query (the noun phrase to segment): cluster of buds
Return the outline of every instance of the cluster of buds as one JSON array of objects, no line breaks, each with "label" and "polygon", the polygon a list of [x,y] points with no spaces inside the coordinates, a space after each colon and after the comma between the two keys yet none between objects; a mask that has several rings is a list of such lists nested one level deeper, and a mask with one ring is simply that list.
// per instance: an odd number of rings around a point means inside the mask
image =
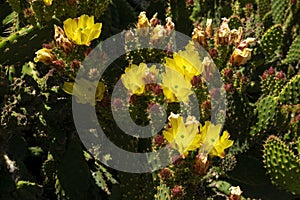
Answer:
[{"label": "cluster of buds", "polygon": [[261,77],[264,81],[265,80],[269,77],[274,77],[275,75],[277,79],[280,80],[284,79],[285,77],[285,75],[283,71],[281,69],[280,71],[276,73],[275,69],[271,66],[268,70],[265,71]]}]

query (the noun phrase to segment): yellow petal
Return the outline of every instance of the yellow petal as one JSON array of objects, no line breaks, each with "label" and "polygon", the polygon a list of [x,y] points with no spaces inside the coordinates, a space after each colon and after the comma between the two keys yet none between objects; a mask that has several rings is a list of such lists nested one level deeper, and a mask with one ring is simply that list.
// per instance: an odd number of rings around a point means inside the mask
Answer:
[{"label": "yellow petal", "polygon": [[92,16],[87,19],[86,24],[87,28],[91,28],[94,24],[94,16]]},{"label": "yellow petal", "polygon": [[88,19],[89,21],[89,16],[85,14],[83,15],[81,15],[78,20],[78,28],[86,28],[87,24]]},{"label": "yellow petal", "polygon": [[78,28],[76,21],[72,19],[68,18],[70,19],[65,20],[64,23],[64,30],[66,35],[69,39],[73,40],[73,36],[76,31],[77,33],[77,26]]},{"label": "yellow petal", "polygon": [[62,89],[64,89],[62,90],[68,94],[72,95],[73,91],[74,82],[64,82],[63,87]]}]

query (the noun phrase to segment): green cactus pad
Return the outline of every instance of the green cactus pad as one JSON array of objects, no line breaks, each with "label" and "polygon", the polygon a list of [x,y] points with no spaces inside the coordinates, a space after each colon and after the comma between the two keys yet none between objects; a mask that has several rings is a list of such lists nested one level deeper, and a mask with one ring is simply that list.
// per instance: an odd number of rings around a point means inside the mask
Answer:
[{"label": "green cactus pad", "polygon": [[228,24],[230,29],[239,29],[237,28],[242,27],[242,23],[239,17],[237,16],[231,16],[229,19],[229,20]]},{"label": "green cactus pad", "polygon": [[265,30],[269,29],[273,24],[272,13],[272,11],[268,11],[270,12],[266,13],[262,19],[262,20],[264,27]]},{"label": "green cactus pad", "polygon": [[277,24],[278,25],[275,25],[266,31],[261,40],[261,46],[267,60],[272,60],[276,55],[280,49],[282,41],[283,41],[283,31],[281,25]]},{"label": "green cactus pad", "polygon": [[263,19],[266,14],[271,10],[271,1],[269,0],[256,0],[257,5],[258,9],[257,8],[258,14],[260,19]]},{"label": "green cactus pad", "polygon": [[277,185],[290,192],[295,195],[300,195],[300,159],[289,149],[287,145],[278,138],[272,134],[266,141],[264,145],[263,155],[265,166],[271,179],[272,183]]},{"label": "green cactus pad", "polygon": [[275,24],[279,23],[283,23],[286,17],[287,10],[288,6],[288,4],[286,0],[271,0],[272,9],[272,13],[273,21]]},{"label": "green cactus pad", "polygon": [[170,190],[168,186],[166,184],[162,183],[158,186],[157,187],[157,192],[154,196],[154,199],[157,200],[169,200],[171,199]]},{"label": "green cactus pad", "polygon": [[299,103],[300,103],[300,75],[296,75],[289,81],[280,93],[279,95],[279,99],[280,103],[285,104],[291,104],[295,105]]},{"label": "green cactus pad", "polygon": [[288,64],[295,63],[300,60],[300,35],[298,35],[294,40],[288,51],[286,59],[282,62],[285,64]]},{"label": "green cactus pad", "polygon": [[253,126],[251,131],[250,133],[252,136],[260,133],[269,129],[271,124],[275,121],[276,117],[275,117],[279,107],[278,106],[278,97],[268,96],[266,97],[261,99],[257,102],[257,106],[255,110],[256,114],[257,112],[258,119],[257,124]]}]

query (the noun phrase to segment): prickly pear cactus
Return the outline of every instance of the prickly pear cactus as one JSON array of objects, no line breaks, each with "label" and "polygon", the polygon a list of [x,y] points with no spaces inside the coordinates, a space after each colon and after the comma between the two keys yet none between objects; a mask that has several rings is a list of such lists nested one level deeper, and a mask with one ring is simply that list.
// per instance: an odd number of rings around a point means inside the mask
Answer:
[{"label": "prickly pear cactus", "polygon": [[253,135],[264,132],[271,128],[271,126],[270,125],[275,122],[276,117],[275,117],[278,112],[278,97],[268,96],[264,98],[263,98],[257,102],[257,106],[255,110],[258,120],[255,126],[253,126],[251,131],[250,134]]},{"label": "prickly pear cactus", "polygon": [[266,141],[264,145],[263,155],[265,166],[270,177],[273,183],[294,194],[295,195],[300,195],[300,166],[299,151],[297,155],[282,141],[278,137],[271,135]]},{"label": "prickly pear cactus", "polygon": [[170,189],[166,184],[162,183],[158,186],[157,187],[157,192],[154,196],[154,199],[157,200],[171,200]]},{"label": "prickly pear cactus", "polygon": [[269,0],[256,0],[257,5],[258,9],[258,14],[260,19],[262,20],[267,13],[271,10],[271,3],[270,5],[271,1]]},{"label": "prickly pear cactus", "polygon": [[300,75],[297,75],[291,79],[288,84],[287,84],[279,95],[279,101],[284,104],[291,104],[295,105],[299,103],[300,95]]},{"label": "prickly pear cactus", "polygon": [[274,26],[267,30],[263,36],[262,37],[261,42],[261,46],[263,50],[266,60],[271,60],[275,57],[278,52],[280,52],[280,48],[283,38],[283,31],[281,25],[274,25]]},{"label": "prickly pear cactus", "polygon": [[294,40],[290,47],[285,60],[282,62],[285,64],[290,64],[295,63],[300,60],[300,35],[298,35]]},{"label": "prickly pear cactus", "polygon": [[272,10],[273,21],[275,24],[279,23],[283,23],[286,16],[286,9],[288,8],[288,4],[286,0],[271,0]]}]

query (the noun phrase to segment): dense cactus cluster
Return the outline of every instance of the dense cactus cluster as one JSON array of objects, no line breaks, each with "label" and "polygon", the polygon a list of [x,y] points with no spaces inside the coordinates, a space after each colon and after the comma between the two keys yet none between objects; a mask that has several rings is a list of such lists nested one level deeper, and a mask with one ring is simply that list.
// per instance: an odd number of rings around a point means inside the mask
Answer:
[{"label": "dense cactus cluster", "polygon": [[[204,0],[198,1],[194,0],[111,0],[83,1],[39,0],[30,1],[8,0],[0,4],[0,54],[0,123],[0,199],[153,199],[158,200],[203,199],[277,199],[295,199],[300,196],[300,22],[300,0]],[[150,154],[147,158],[156,171],[145,173],[132,173],[119,171],[109,167],[111,155],[101,155],[101,145],[95,145],[93,151],[84,146],[75,127],[72,114],[72,95],[77,104],[84,106],[85,114],[95,111],[100,125],[109,139],[121,149],[134,153],[159,152],[163,147],[167,149],[168,166],[161,166],[159,158]],[[98,81],[99,72],[92,57],[99,54],[95,61],[105,62],[111,56],[102,52],[102,42],[107,38],[122,31],[122,47],[126,53],[112,63]],[[126,120],[130,118],[139,127],[149,126],[152,138],[140,138],[127,135],[116,121],[121,120],[122,126],[127,127],[137,135],[141,132]],[[79,68],[83,74],[82,82],[89,86],[96,85],[96,94],[85,91],[74,83]],[[189,36],[190,40],[180,50],[173,38],[180,38],[179,32]],[[116,88],[121,91],[124,86],[128,91],[123,98],[113,98],[112,94]],[[101,163],[97,153],[105,158],[105,162]],[[156,123],[164,125],[157,131]],[[194,116],[195,110],[199,110],[198,116]],[[152,48],[138,48],[144,45]],[[125,162],[122,166],[131,165]]]}]

